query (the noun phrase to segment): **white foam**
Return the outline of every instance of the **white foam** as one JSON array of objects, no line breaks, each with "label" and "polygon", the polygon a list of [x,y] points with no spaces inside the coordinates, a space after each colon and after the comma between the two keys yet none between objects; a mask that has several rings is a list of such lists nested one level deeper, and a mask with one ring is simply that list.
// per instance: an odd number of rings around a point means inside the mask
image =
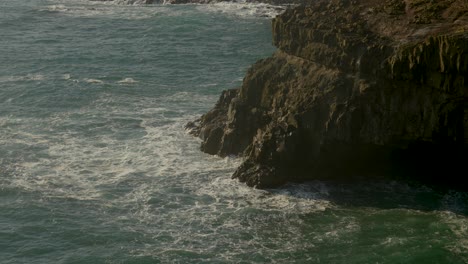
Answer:
[{"label": "white foam", "polygon": [[[250,206],[267,211],[279,211],[283,213],[308,213],[324,211],[333,207],[333,205],[318,194],[311,192],[305,192],[298,186],[292,186],[280,189],[268,191],[253,189],[235,180],[230,179],[229,175],[223,175],[212,180],[211,183],[201,187],[196,193],[201,196],[206,195],[211,197],[222,205],[234,210],[238,210]],[[231,166],[236,166],[240,165],[240,159],[231,160],[229,157],[224,160]]]},{"label": "white foam", "polygon": [[[164,4],[160,5],[153,5],[149,7],[145,4],[145,0],[124,0],[102,1],[76,0],[72,1],[62,0],[53,0],[54,4],[41,9],[41,11],[55,12],[71,16],[88,17],[103,16],[124,18],[131,19],[147,19],[162,14],[165,16],[183,16],[192,10],[182,10],[178,8],[172,8],[168,5]],[[277,6],[261,3],[255,3],[243,1],[237,2],[221,2],[209,4],[204,4],[196,5],[197,10],[205,12],[214,12],[244,18],[263,17],[272,18],[284,11],[285,7],[281,6]]]},{"label": "white foam", "polygon": [[[213,157],[194,161],[191,157],[198,158],[201,154],[198,150],[198,140],[186,135],[183,127],[188,118],[172,117],[164,117],[169,110],[163,107],[157,107],[160,102],[147,97],[135,98],[110,98],[104,94],[91,105],[80,109],[51,116],[44,120],[31,120],[8,118],[0,122],[6,126],[13,123],[17,124],[15,130],[6,130],[0,137],[0,145],[12,144],[36,147],[41,146],[40,160],[17,161],[19,166],[23,168],[24,174],[12,179],[12,185],[31,191],[37,190],[49,197],[67,197],[77,199],[97,199],[106,193],[101,186],[112,186],[133,178],[136,173],[156,177],[155,182],[171,175],[186,175],[209,168]],[[117,136],[128,128],[141,135],[128,140],[122,140]],[[37,128],[43,123],[48,123],[43,132],[34,132],[27,128],[37,123]],[[223,160],[214,164],[213,169],[226,169],[227,162]],[[83,136],[83,128],[96,136],[90,139]],[[186,182],[185,176],[177,180]],[[63,127],[70,127],[64,132]],[[103,130],[95,133],[92,130]]]},{"label": "white foam", "polygon": [[7,82],[26,81],[41,81],[45,80],[45,76],[41,74],[26,74],[28,75],[20,76],[0,76],[0,82]]},{"label": "white foam", "polygon": [[220,85],[219,83],[205,83],[207,84],[201,84],[197,86],[199,87],[214,87]]},{"label": "white foam", "polygon": [[125,78],[119,81],[117,81],[117,83],[122,84],[133,84],[139,82],[137,81],[132,78]]},{"label": "white foam", "polygon": [[61,78],[64,80],[70,80],[71,78],[71,74],[63,74]]},{"label": "white foam", "polygon": [[89,78],[87,78],[83,79],[84,82],[94,84],[103,84],[104,82],[102,80]]},{"label": "white foam", "polygon": [[[71,74],[52,74],[45,76],[47,75],[39,74],[26,74],[28,75],[10,76],[0,76],[0,83],[5,82],[11,82],[32,81],[36,81],[55,80],[68,80],[78,82],[78,80],[72,78]],[[93,80],[91,79],[85,79],[88,80]]]},{"label": "white foam", "polygon": [[273,18],[285,11],[284,7],[267,4],[263,3],[241,2],[220,2],[216,3],[198,6],[199,10],[207,11],[232,15],[245,18],[254,17],[264,17]]},{"label": "white foam", "polygon": [[56,4],[58,5],[52,5],[48,6],[44,9],[40,9],[40,11],[44,11],[57,12],[65,12],[69,10],[65,5],[61,4]]},{"label": "white foam", "polygon": [[465,252],[468,252],[468,219],[466,216],[458,215],[452,212],[445,211],[445,212],[438,213],[442,221],[448,225],[455,237],[450,245],[446,246],[449,250],[458,255],[460,254],[464,254],[464,260],[468,262],[468,257]]},{"label": "white foam", "polygon": [[55,4],[39,9],[39,11],[43,11],[55,13],[59,13],[64,15],[76,17],[115,17],[135,20],[146,19],[154,16],[167,10],[163,7],[157,8],[147,8],[143,0],[97,1],[81,0],[68,1],[66,0],[54,0]]},{"label": "white foam", "polygon": [[404,245],[408,240],[407,238],[397,237],[388,237],[386,238],[379,244],[385,247],[389,247],[398,246]]},{"label": "white foam", "polygon": [[144,5],[146,4],[146,0],[113,0],[115,1],[109,1],[115,3],[113,4],[124,5]]},{"label": "white foam", "polygon": [[40,81],[45,80],[45,76],[41,74],[27,74],[26,76],[21,79],[21,80],[34,81]]},{"label": "white foam", "polygon": [[[189,102],[215,101],[215,96],[199,96],[186,92],[180,92],[157,100],[150,98],[110,98],[104,94],[91,105],[72,112],[58,114],[43,120],[15,120],[20,124],[28,126],[37,122],[49,124],[46,134],[37,134],[24,129],[16,137],[16,143],[33,146],[40,144],[45,147],[44,153],[50,157],[19,163],[26,173],[14,179],[14,184],[28,190],[37,190],[49,197],[66,197],[83,200],[90,199],[100,199],[106,192],[101,186],[114,186],[135,180],[136,175],[141,174],[149,185],[138,185],[115,203],[129,204],[138,201],[144,205],[161,186],[180,186],[194,193],[196,197],[205,197],[213,202],[205,204],[198,203],[198,207],[204,210],[214,209],[212,217],[217,215],[217,207],[224,208],[234,211],[250,206],[265,211],[279,211],[289,213],[306,213],[323,211],[334,206],[323,198],[327,189],[319,183],[315,185],[317,192],[309,193],[301,185],[270,192],[253,189],[230,178],[234,170],[242,161],[237,158],[221,158],[201,153],[198,148],[199,140],[184,133],[183,127],[186,122],[196,118],[194,114],[184,116],[184,111],[191,111]],[[125,129],[125,124],[120,124],[116,118],[128,120],[134,130],[137,123],[139,127],[134,131],[142,135],[128,140],[120,140],[114,136]],[[172,117],[166,115],[175,110],[157,106],[162,103],[178,102],[179,113]],[[93,138],[84,137],[75,129],[84,130],[104,129]],[[62,127],[70,127],[69,131],[53,132]],[[154,217],[152,212],[148,212],[148,219]],[[8,140],[8,133],[3,135],[3,140]],[[146,212],[140,210],[139,217]]]}]

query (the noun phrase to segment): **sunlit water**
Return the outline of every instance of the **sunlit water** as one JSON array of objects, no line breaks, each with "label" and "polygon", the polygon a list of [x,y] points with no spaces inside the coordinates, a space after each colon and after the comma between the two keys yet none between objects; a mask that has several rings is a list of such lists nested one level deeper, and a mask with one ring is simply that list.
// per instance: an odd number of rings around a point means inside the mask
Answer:
[{"label": "sunlit water", "polygon": [[221,90],[239,86],[250,64],[273,53],[269,18],[277,12],[268,5],[232,4],[170,6],[160,5],[129,5],[128,1],[94,2],[75,0],[0,0],[0,263],[464,263],[468,262],[468,195],[456,192],[440,193],[425,187],[413,187],[397,183],[383,183],[360,186],[314,182],[267,191],[255,190],[229,178],[241,159],[221,158],[200,153],[198,140],[186,134],[183,127],[186,122],[194,119],[214,105]]}]

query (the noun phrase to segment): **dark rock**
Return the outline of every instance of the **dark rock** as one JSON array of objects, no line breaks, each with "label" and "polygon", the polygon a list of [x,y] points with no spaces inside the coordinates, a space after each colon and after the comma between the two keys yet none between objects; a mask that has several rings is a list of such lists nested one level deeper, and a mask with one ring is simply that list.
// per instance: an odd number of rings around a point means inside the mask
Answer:
[{"label": "dark rock", "polygon": [[356,180],[391,178],[448,186],[468,190],[462,183],[468,177],[463,163],[468,159],[468,5],[462,0],[423,1],[419,0],[358,1],[332,0],[316,2],[289,10],[272,20],[273,41],[279,50],[271,57],[257,62],[247,73],[241,88],[224,93],[214,109],[202,117],[195,131],[204,141],[202,148],[206,152],[219,155],[242,154],[247,158],[232,176],[250,185],[261,188],[277,186],[289,181],[302,181],[315,179]]}]

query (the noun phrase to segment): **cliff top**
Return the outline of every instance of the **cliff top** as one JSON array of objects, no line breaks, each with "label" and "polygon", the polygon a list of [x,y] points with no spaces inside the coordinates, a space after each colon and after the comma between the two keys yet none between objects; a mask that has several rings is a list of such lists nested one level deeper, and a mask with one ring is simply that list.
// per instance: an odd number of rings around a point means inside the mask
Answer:
[{"label": "cliff top", "polygon": [[459,33],[468,33],[468,0],[385,0],[329,0],[327,1],[319,1],[301,9],[294,9],[286,12],[295,12],[297,16],[288,16],[291,23],[298,23],[305,27],[313,27],[317,29],[335,30],[345,34],[354,35],[362,37],[369,30],[369,36],[373,33],[391,40],[404,43],[409,41],[422,39],[432,35]]}]

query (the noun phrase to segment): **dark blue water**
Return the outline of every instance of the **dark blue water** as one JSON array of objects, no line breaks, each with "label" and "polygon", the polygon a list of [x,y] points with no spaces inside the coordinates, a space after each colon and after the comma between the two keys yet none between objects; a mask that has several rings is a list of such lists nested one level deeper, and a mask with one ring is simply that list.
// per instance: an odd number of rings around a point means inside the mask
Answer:
[{"label": "dark blue water", "polygon": [[213,106],[221,90],[239,86],[249,65],[272,54],[269,16],[274,15],[270,6],[248,4],[187,5],[183,6],[129,5],[122,1],[101,3],[82,0],[0,0],[0,263],[468,263],[468,198],[466,193],[439,193],[425,187],[413,187],[396,183],[383,183],[359,186],[314,182],[268,191],[254,190],[229,178],[241,159],[207,156],[198,150],[199,141],[185,133],[183,126]]}]

